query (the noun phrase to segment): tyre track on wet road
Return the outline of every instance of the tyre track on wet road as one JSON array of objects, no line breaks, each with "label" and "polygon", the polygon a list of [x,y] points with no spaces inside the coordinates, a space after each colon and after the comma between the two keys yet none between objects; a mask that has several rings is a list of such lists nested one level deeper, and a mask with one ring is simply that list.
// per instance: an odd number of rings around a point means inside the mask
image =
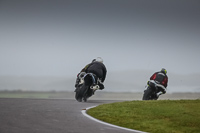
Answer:
[{"label": "tyre track on wet road", "polygon": [[85,103],[76,102],[78,101],[71,99],[24,99],[0,98],[0,133],[58,133],[103,133],[133,133],[133,131],[129,131],[117,128],[107,125],[99,123],[88,118],[81,113],[82,109],[85,109],[89,107],[107,103],[117,102],[118,101],[106,100],[90,100]]}]

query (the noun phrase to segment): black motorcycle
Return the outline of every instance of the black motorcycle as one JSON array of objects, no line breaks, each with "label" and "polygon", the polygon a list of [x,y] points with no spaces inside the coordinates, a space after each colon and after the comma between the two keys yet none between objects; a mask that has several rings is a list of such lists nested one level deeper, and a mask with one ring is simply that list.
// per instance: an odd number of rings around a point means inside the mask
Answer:
[{"label": "black motorcycle", "polygon": [[80,75],[79,73],[79,78],[80,80],[79,84],[76,88],[75,93],[76,93],[75,95],[75,99],[80,102],[82,102],[82,99],[85,103],[87,100],[87,99],[93,95],[95,91],[99,89],[99,86],[97,85],[98,81],[98,79],[95,74],[91,73],[81,73]]},{"label": "black motorcycle", "polygon": [[162,93],[163,95],[166,91],[166,88],[164,86],[157,83],[153,80],[151,80],[147,83],[149,84],[145,87],[145,89],[142,100],[157,100]]}]

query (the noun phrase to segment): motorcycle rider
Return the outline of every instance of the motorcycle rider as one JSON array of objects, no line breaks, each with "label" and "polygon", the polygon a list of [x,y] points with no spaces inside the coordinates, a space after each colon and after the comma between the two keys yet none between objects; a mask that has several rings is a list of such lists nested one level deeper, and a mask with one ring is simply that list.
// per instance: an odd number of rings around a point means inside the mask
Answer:
[{"label": "motorcycle rider", "polygon": [[97,84],[99,85],[99,89],[102,89],[100,90],[104,89],[104,87],[103,83],[105,80],[107,72],[107,70],[104,64],[103,63],[103,59],[101,57],[97,57],[97,58],[92,60],[92,62],[86,65],[80,72],[77,76],[76,83],[75,82],[75,87],[77,87],[78,86],[80,81],[79,74],[83,72],[88,73],[92,73],[96,75],[99,79],[98,83]]},{"label": "motorcycle rider", "polygon": [[[154,73],[150,78],[150,80],[154,80],[156,83],[161,85],[165,87],[165,89],[164,89],[160,87],[160,89],[161,91],[157,93],[157,98],[161,95],[166,93],[166,89],[168,85],[168,76],[165,74],[167,74],[167,70],[164,68],[162,68],[161,71],[157,72]],[[149,85],[149,82],[152,82],[150,81],[149,80],[147,84]]]}]

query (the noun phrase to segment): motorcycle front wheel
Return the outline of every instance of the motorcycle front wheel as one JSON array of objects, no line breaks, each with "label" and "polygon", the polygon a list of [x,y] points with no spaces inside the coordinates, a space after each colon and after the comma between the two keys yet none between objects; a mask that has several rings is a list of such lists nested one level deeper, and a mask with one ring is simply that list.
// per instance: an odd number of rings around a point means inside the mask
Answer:
[{"label": "motorcycle front wheel", "polygon": [[142,100],[152,100],[151,96],[152,98],[152,90],[149,88],[145,90],[143,96]]},{"label": "motorcycle front wheel", "polygon": [[78,102],[82,102],[83,99],[85,103],[86,102],[88,97],[87,96],[87,88],[88,88],[84,83],[83,85],[77,88],[76,91],[75,98]]},{"label": "motorcycle front wheel", "polygon": [[80,92],[80,88],[78,87],[75,92],[75,99],[79,102],[83,101],[82,100],[82,96]]}]

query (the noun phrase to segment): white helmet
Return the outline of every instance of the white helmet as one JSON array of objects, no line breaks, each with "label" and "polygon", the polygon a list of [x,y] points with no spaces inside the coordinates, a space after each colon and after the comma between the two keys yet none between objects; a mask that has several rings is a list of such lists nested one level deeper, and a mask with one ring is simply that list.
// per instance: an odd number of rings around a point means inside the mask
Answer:
[{"label": "white helmet", "polygon": [[103,63],[103,59],[101,57],[97,57],[95,61]]}]

